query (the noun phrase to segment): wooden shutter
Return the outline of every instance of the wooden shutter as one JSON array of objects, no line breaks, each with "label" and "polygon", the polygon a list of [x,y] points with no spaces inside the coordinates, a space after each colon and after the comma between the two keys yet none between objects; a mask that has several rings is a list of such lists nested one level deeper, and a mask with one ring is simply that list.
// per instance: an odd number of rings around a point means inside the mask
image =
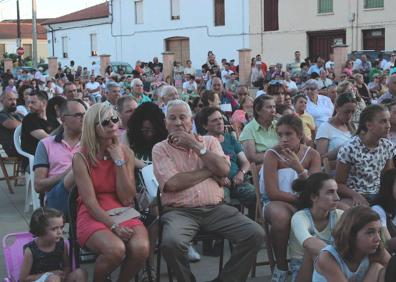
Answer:
[{"label": "wooden shutter", "polygon": [[225,24],[225,13],[224,0],[215,0],[215,13],[214,11],[215,19],[215,26],[224,26]]},{"label": "wooden shutter", "polygon": [[264,0],[264,31],[274,31],[279,29],[278,16],[278,0]]}]

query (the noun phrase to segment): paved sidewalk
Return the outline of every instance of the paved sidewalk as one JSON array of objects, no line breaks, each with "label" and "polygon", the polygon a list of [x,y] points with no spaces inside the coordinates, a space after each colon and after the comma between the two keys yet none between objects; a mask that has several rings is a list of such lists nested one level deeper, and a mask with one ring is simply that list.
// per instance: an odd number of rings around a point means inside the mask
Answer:
[{"label": "paved sidewalk", "polygon": [[[31,209],[28,214],[24,212],[25,186],[16,186],[14,189],[16,194],[10,194],[7,188],[5,181],[0,181],[0,236],[1,240],[7,233],[27,231],[31,213]],[[208,257],[202,256],[201,262],[191,264],[193,272],[198,282],[212,280],[217,276],[218,270],[218,258]],[[269,268],[268,266],[261,266],[257,268],[256,279],[249,278],[248,281],[270,281]],[[5,269],[3,253],[1,243],[0,250],[0,282],[5,276]],[[164,259],[162,259],[161,274],[161,281],[168,281],[166,271],[166,267],[164,263]],[[88,270],[92,281],[92,275],[93,265],[91,264],[81,266]],[[229,259],[229,254],[228,241],[225,244],[225,262]],[[258,254],[261,262],[264,258],[265,248]],[[197,249],[201,254],[202,252],[201,244],[198,244]]]}]

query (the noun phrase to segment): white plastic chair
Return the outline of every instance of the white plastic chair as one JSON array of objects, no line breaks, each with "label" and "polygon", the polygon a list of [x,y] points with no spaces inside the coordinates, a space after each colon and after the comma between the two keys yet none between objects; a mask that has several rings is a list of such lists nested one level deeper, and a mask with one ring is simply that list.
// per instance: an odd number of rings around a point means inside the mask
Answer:
[{"label": "white plastic chair", "polygon": [[34,210],[40,207],[40,202],[39,193],[36,192],[34,186],[34,173],[33,168],[34,160],[34,156],[22,150],[21,145],[21,135],[22,125],[20,125],[15,129],[14,134],[14,141],[15,147],[17,151],[20,155],[25,156],[29,161],[29,170],[28,174],[25,173],[26,179],[26,183],[25,206],[25,212],[28,212],[30,208],[31,203],[32,205]]}]

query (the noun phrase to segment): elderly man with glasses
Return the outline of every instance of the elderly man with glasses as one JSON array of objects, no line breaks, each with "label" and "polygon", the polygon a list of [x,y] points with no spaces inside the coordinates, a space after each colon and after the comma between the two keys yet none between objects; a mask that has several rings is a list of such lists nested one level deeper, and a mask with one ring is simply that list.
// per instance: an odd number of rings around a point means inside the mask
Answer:
[{"label": "elderly man with glasses", "polygon": [[80,100],[69,100],[60,108],[63,127],[56,135],[46,137],[39,142],[37,147],[34,160],[35,188],[37,192],[46,194],[46,206],[52,207],[62,211],[66,216],[68,213],[67,205],[69,192],[74,184],[74,177],[71,168],[72,164],[72,160],[74,153],[80,150],[80,141],[82,130],[82,123],[86,108],[85,104]]},{"label": "elderly man with glasses", "polygon": [[132,95],[136,100],[137,101],[139,106],[143,103],[147,102],[151,102],[151,99],[147,96],[144,93],[143,82],[138,78],[134,78],[131,83],[132,89]]}]

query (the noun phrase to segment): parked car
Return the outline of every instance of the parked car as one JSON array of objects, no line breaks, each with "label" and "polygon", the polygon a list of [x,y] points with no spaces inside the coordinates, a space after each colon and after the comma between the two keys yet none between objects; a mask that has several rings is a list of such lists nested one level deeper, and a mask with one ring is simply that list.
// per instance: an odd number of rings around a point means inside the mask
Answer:
[{"label": "parked car", "polygon": [[366,50],[357,50],[359,51],[354,51],[350,54],[348,55],[348,59],[350,59],[351,55],[355,55],[357,59],[361,57],[364,53],[371,62],[372,63],[377,59],[378,59],[379,54],[383,54],[383,58],[387,60],[388,62],[390,59],[390,57],[393,52],[394,51],[384,51]]},{"label": "parked car", "polygon": [[113,71],[113,72],[118,73],[122,69],[126,75],[132,75],[133,73],[134,68],[128,63],[126,62],[110,62],[111,67],[112,65]]}]

